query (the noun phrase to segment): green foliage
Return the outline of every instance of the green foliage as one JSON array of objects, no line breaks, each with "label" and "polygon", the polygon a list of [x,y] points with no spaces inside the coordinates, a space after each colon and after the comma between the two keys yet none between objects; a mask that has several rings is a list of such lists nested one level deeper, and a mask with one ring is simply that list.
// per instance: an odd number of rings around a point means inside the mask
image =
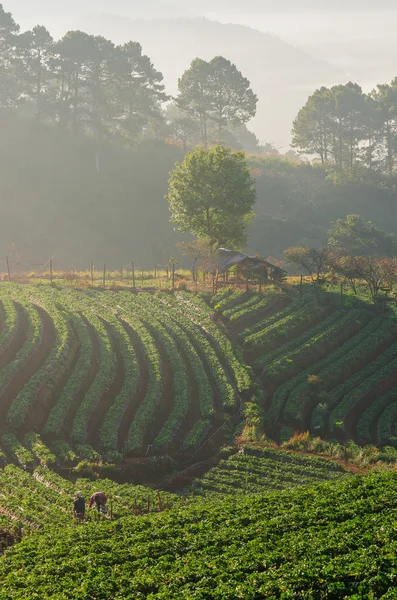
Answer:
[{"label": "green foliage", "polygon": [[222,130],[227,127],[232,128],[247,122],[256,114],[256,107],[258,99],[251,89],[249,81],[238,71],[237,67],[228,60],[218,55],[209,62],[197,58],[192,62],[190,67],[182,76],[178,83],[179,94],[177,98],[177,105],[199,124],[202,144],[207,149],[208,137],[208,128],[211,122],[217,127],[218,143],[222,143]]},{"label": "green foliage", "polygon": [[[116,523],[104,521],[79,527],[72,525],[58,528],[55,545],[52,530],[26,538],[0,562],[1,590],[5,600],[31,598],[33,590],[40,597],[51,596],[64,600],[75,597],[83,588],[85,596],[123,598],[144,596],[165,600],[180,597],[234,598],[237,594],[244,599],[293,597],[350,598],[392,598],[395,590],[393,556],[396,551],[395,513],[396,507],[395,489],[396,478],[395,472],[361,477],[351,477],[314,486],[265,494],[221,499],[215,502],[203,501],[173,508],[163,513],[122,519]],[[84,560],[87,568],[80,568]]]},{"label": "green foliage", "polygon": [[168,198],[172,215],[171,220],[180,231],[186,231],[208,239],[214,244],[231,248],[239,247],[245,243],[246,229],[253,218],[252,210],[256,197],[252,179],[243,154],[220,146],[208,151],[201,148],[187,155],[182,163],[178,163],[170,176]]},{"label": "green foliage", "polygon": [[331,247],[343,249],[355,256],[371,255],[372,254],[379,256],[395,256],[397,247],[394,236],[383,231],[377,227],[370,221],[366,221],[357,214],[347,215],[346,219],[338,219],[333,225],[329,232],[328,243]]}]

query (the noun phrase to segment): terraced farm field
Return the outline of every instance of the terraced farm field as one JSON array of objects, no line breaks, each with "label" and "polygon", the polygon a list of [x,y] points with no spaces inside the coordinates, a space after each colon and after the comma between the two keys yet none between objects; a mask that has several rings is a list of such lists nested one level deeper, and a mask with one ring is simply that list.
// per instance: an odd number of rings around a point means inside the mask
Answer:
[{"label": "terraced farm field", "polygon": [[133,293],[128,291],[78,290],[47,285],[20,285],[7,282],[0,288],[0,446],[7,457],[21,464],[32,451],[24,436],[32,432],[39,433],[47,446],[60,455],[71,452],[88,459],[97,453],[116,462],[122,457],[156,456],[193,457],[198,451],[213,454],[242,418],[244,403],[254,395],[264,413],[266,433],[278,442],[289,431],[308,430],[325,438],[353,439],[361,443],[391,444],[397,432],[397,324],[392,316],[377,314],[363,303],[340,309],[331,295],[320,291],[300,298],[270,286],[262,294],[224,289],[211,299],[211,303],[188,292]]},{"label": "terraced farm field", "polygon": [[0,287],[0,435],[6,436],[2,442],[12,454],[28,432],[40,433],[49,444],[63,440],[81,455],[87,446],[111,458],[157,454],[194,452],[209,438],[219,440],[215,435],[225,421],[239,410],[240,394],[247,392],[251,384],[250,368],[244,364],[240,352],[230,341],[223,328],[213,322],[213,311],[203,300],[188,293],[158,294],[86,290],[79,291],[68,288],[57,289],[48,285],[20,285],[9,283]]},{"label": "terraced farm field", "polygon": [[322,292],[307,294],[302,298],[270,293],[262,295],[224,290],[213,299],[213,305],[241,344],[246,362],[252,366],[262,388],[267,434],[278,440],[287,431],[310,431],[325,438],[332,437],[343,441],[353,439],[363,444],[370,443],[389,444],[397,434],[397,323],[392,315],[378,314],[369,306],[359,302],[347,308],[340,308],[332,295]]}]

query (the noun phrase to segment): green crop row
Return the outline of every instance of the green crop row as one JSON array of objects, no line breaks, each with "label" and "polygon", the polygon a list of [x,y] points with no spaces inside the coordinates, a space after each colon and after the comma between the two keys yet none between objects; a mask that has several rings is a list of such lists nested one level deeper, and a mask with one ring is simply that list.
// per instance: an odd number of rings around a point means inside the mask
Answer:
[{"label": "green crop row", "polygon": [[273,365],[281,364],[288,356],[292,355],[292,356],[302,348],[310,344],[327,329],[344,317],[346,313],[344,310],[340,310],[333,313],[325,319],[299,336],[270,352],[265,353],[256,359],[255,364],[256,368],[262,368],[264,373],[269,373]]},{"label": "green crop row", "polygon": [[225,311],[224,315],[229,317],[231,322],[235,323],[256,315],[260,318],[261,312],[275,304],[279,297],[275,293],[271,294],[269,293],[265,295],[260,294],[255,296],[249,301],[243,304],[232,311]]},{"label": "green crop row", "polygon": [[34,455],[41,465],[47,467],[56,463],[56,457],[44,443],[40,437],[37,433],[30,433],[25,436],[24,441],[25,447]]},{"label": "green crop row", "polygon": [[32,355],[39,347],[42,341],[43,329],[43,325],[36,307],[23,299],[19,298],[21,309],[25,312],[27,319],[27,336],[25,341],[22,346],[18,351],[15,359],[7,364],[0,372],[0,397],[12,380],[23,367]]},{"label": "green crop row", "polygon": [[199,324],[186,317],[178,302],[173,298],[169,298],[160,294],[154,298],[158,300],[159,306],[168,316],[179,324],[188,335],[193,345],[202,359],[204,364],[206,364],[211,375],[215,386],[218,388],[222,401],[223,407],[233,407],[235,403],[235,394],[234,389],[229,381],[224,369],[208,337]]},{"label": "green crop row", "polygon": [[296,312],[291,314],[260,331],[245,338],[244,344],[258,351],[264,352],[271,347],[274,342],[279,342],[282,340],[287,340],[292,336],[304,325],[308,327],[322,319],[326,313],[326,307],[319,305],[315,305],[308,303]]},{"label": "green crop row", "polygon": [[132,400],[137,392],[139,376],[137,359],[135,351],[128,334],[125,328],[117,317],[117,304],[119,296],[111,291],[100,295],[93,293],[88,293],[96,302],[102,317],[111,327],[119,349],[124,370],[124,376],[121,389],[106,413],[101,429],[100,437],[102,446],[107,453],[116,453],[118,444],[118,432],[122,419]]},{"label": "green crop row", "polygon": [[[199,394],[200,412],[200,418],[194,425],[194,431],[190,431],[184,443],[185,448],[198,446],[202,439],[202,434],[205,434],[214,412],[212,388],[207,376],[203,363],[199,355],[186,332],[174,319],[170,318],[168,313],[164,311],[164,306],[155,298],[152,295],[147,294],[139,296],[140,304],[147,304],[166,329],[170,331],[174,337],[180,344],[193,372],[194,382]],[[185,400],[185,407],[189,406]]]},{"label": "green crop row", "polygon": [[14,428],[20,428],[24,423],[28,413],[34,403],[40,389],[44,387],[53,387],[61,375],[63,369],[69,362],[75,350],[74,346],[74,339],[69,326],[68,314],[57,306],[58,295],[55,289],[43,286],[42,288],[27,286],[26,288],[18,287],[19,293],[30,299],[33,303],[45,310],[53,325],[56,335],[55,342],[49,352],[43,365],[27,382],[14,400],[8,412],[8,421]]},{"label": "green crop row", "polygon": [[72,437],[74,441],[83,444],[86,442],[89,423],[91,416],[96,409],[102,396],[109,390],[115,377],[116,369],[116,356],[112,342],[111,336],[115,335],[111,326],[108,330],[103,321],[102,316],[103,309],[97,306],[95,302],[86,297],[80,298],[76,292],[75,297],[75,305],[86,319],[96,335],[99,347],[98,354],[98,368],[95,377],[80,404],[74,417],[72,431]]},{"label": "green crop row", "polygon": [[163,295],[159,295],[155,298],[159,301],[159,306],[167,315],[178,323],[186,332],[203,361],[207,365],[213,379],[214,385],[218,388],[224,407],[233,407],[235,403],[235,392],[215,351],[204,331],[197,322],[194,322],[186,316],[180,305],[175,299]]},{"label": "green crop row", "polygon": [[239,335],[239,336],[243,341],[257,333],[259,333],[273,325],[279,321],[284,319],[289,316],[294,314],[303,308],[308,301],[304,298],[299,299],[294,300],[281,310],[274,314],[268,316],[251,326],[243,330]]},{"label": "green crop row", "polygon": [[138,408],[129,430],[127,445],[129,451],[138,451],[142,446],[146,434],[153,422],[156,411],[161,402],[163,391],[162,367],[160,354],[154,337],[150,330],[147,322],[142,320],[138,309],[133,303],[133,297],[127,293],[117,294],[117,304],[115,308],[118,309],[119,318],[123,320],[133,329],[137,331],[145,358],[148,364],[148,383],[144,399]]},{"label": "green crop row", "polygon": [[[180,428],[189,409],[191,398],[189,383],[186,366],[176,342],[172,335],[169,333],[168,328],[164,327],[161,322],[161,314],[150,301],[149,295],[145,294],[144,296],[140,295],[134,299],[134,304],[141,319],[152,328],[152,332],[160,342],[166,354],[171,366],[173,381],[173,408],[166,422],[164,423],[160,432],[154,441],[154,446],[160,449],[165,449],[169,447],[175,435]],[[175,339],[179,338],[178,332],[174,331]]]},{"label": "green crop row", "polygon": [[329,418],[329,427],[331,432],[340,428],[344,429],[345,420],[351,410],[355,407],[362,397],[384,379],[393,374],[397,368],[397,344],[394,344],[394,359],[370,377],[364,379],[360,385],[343,397],[341,401],[333,409]]},{"label": "green crop row", "polygon": [[10,462],[14,461],[23,466],[31,465],[34,464],[35,460],[33,453],[23,446],[16,437],[15,435],[11,434],[3,434],[1,437],[1,444]]},{"label": "green crop row", "polygon": [[237,389],[241,392],[249,389],[251,385],[251,378],[250,369],[244,364],[241,354],[234,350],[233,346],[228,338],[217,325],[213,322],[211,309],[199,298],[186,293],[176,293],[175,298],[183,303],[183,308],[186,309],[190,317],[197,322],[216,344],[225,362],[231,370],[235,379],[237,385]]},{"label": "green crop row", "polygon": [[19,323],[19,315],[15,304],[7,292],[10,288],[6,291],[2,290],[0,299],[3,325],[0,335],[0,354],[2,354],[9,346],[12,342],[17,331]]},{"label": "green crop row", "polygon": [[[382,321],[374,319],[354,336],[325,358],[313,364],[301,373],[279,387],[272,399],[268,414],[268,418],[273,421],[279,419],[286,403],[285,414],[294,419],[299,419],[302,408],[302,401],[307,402],[313,392],[318,393],[317,386],[331,386],[335,376],[340,376],[341,369],[347,367],[350,360],[360,356],[360,350],[362,343],[368,351],[368,340],[373,332],[377,331]],[[358,310],[352,311],[352,318],[362,318],[364,324],[367,317],[367,312]]]},{"label": "green crop row", "polygon": [[362,322],[357,319],[353,313],[347,313],[340,311],[321,322],[323,329],[306,342],[297,346],[292,350],[268,365],[264,371],[266,375],[273,378],[281,375],[288,376],[288,371],[295,368],[307,368],[307,365],[313,362],[318,361],[321,356],[326,356],[335,350],[339,346],[356,332],[362,326]]},{"label": "green crop row", "polygon": [[237,314],[241,311],[245,311],[252,308],[264,299],[261,294],[246,292],[244,296],[243,296],[238,304],[224,310],[222,312],[224,316],[231,318],[236,314]]},{"label": "green crop row", "polygon": [[388,394],[390,397],[390,402],[386,408],[383,411],[379,418],[377,426],[377,442],[382,445],[386,443],[390,443],[391,438],[395,436],[396,425],[397,415],[397,396],[396,389],[392,389]]},{"label": "green crop row", "polygon": [[[368,443],[371,439],[371,427],[378,417],[382,415],[397,398],[397,389],[392,389],[391,391],[378,397],[360,416],[357,427],[357,438],[360,443]],[[390,427],[389,438],[385,438],[386,440],[391,438],[391,425]]]},{"label": "green crop row", "polygon": [[244,292],[240,290],[237,290],[225,296],[215,303],[212,303],[214,310],[224,312],[224,310],[230,309],[232,307],[238,305],[243,301],[246,296]]},{"label": "green crop row", "polygon": [[232,287],[228,287],[220,290],[211,298],[211,306],[214,306],[218,304],[222,301],[228,298],[233,292],[234,291]]},{"label": "green crop row", "polygon": [[85,377],[91,366],[93,358],[91,337],[86,323],[79,314],[71,312],[69,314],[70,322],[77,337],[79,348],[79,354],[77,362],[62,392],[57,399],[55,404],[51,410],[44,427],[44,433],[53,433],[58,434],[62,431],[68,411],[71,407],[73,402],[80,390]]}]

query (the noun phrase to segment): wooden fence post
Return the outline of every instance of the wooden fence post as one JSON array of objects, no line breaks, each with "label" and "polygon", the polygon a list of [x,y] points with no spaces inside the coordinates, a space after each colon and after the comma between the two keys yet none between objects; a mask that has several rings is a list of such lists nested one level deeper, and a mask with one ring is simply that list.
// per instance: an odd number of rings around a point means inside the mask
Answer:
[{"label": "wooden fence post", "polygon": [[303,292],[303,275],[300,275],[300,295],[302,298]]},{"label": "wooden fence post", "polygon": [[94,262],[90,261],[90,266],[91,282],[92,287],[94,284],[93,266],[93,263]]},{"label": "wooden fence post", "polygon": [[50,283],[52,287],[53,281],[53,270],[52,259],[50,259]]},{"label": "wooden fence post", "polygon": [[175,287],[175,265],[173,262],[172,267],[172,288],[174,291]]},{"label": "wooden fence post", "polygon": [[121,280],[123,280],[123,265],[121,265],[120,273],[121,275]]},{"label": "wooden fence post", "polygon": [[155,268],[154,279],[158,278],[157,277],[157,264],[155,264]]},{"label": "wooden fence post", "polygon": [[6,256],[6,260],[7,268],[8,273],[9,281],[11,280],[11,276],[9,262],[8,256]]},{"label": "wooden fence post", "polygon": [[106,283],[106,264],[104,264],[103,275],[103,287],[105,287]]},{"label": "wooden fence post", "polygon": [[136,289],[135,280],[135,274],[134,261],[132,261],[132,277],[133,287],[134,291]]},{"label": "wooden fence post", "polygon": [[144,271],[142,268],[141,273],[142,289],[144,288]]}]

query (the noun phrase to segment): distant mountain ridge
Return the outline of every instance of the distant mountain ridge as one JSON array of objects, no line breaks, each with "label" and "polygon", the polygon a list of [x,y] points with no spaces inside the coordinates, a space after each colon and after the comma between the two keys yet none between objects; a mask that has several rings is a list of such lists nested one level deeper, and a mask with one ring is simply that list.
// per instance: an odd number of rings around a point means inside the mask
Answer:
[{"label": "distant mountain ridge", "polygon": [[225,24],[203,18],[187,19],[146,19],[132,20],[114,15],[103,15],[82,16],[73,24],[73,28],[81,29],[93,34],[100,34],[118,43],[132,39],[141,43],[144,52],[150,56],[156,68],[164,74],[167,91],[172,94],[176,93],[178,79],[196,56],[209,60],[217,55],[222,55],[233,61],[250,81],[259,98],[258,115],[250,125],[260,139],[272,142],[279,146],[288,146],[292,122],[302,104],[318,85],[340,82],[344,75],[326,62],[315,58],[303,50],[294,47],[278,38],[243,25]]}]

